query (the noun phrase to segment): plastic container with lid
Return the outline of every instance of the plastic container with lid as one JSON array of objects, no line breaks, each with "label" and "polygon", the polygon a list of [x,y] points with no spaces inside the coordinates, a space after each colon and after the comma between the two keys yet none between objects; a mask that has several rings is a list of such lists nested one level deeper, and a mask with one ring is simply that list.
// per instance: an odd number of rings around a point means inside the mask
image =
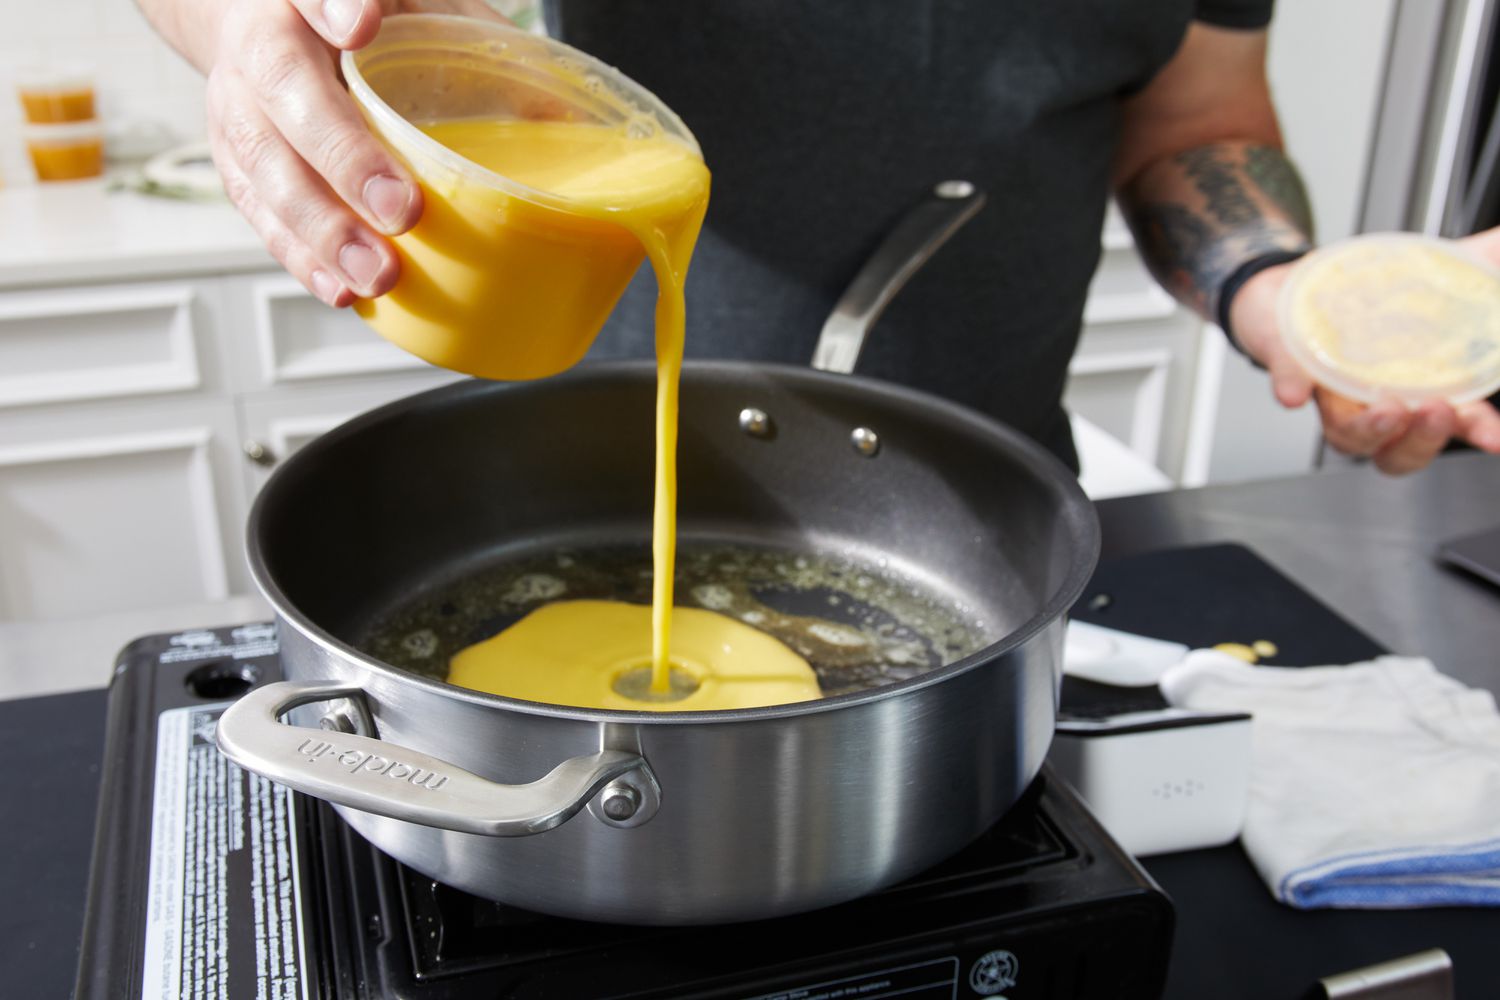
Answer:
[{"label": "plastic container with lid", "polygon": [[403,267],[396,287],[378,299],[357,301],[354,310],[387,339],[436,365],[488,378],[531,379],[561,372],[581,359],[644,258],[641,242],[593,205],[585,206],[551,190],[528,186],[465,158],[424,131],[447,123],[546,122],[617,130],[622,141],[673,142],[701,165],[701,151],[682,121],[654,96],[607,65],[564,44],[493,21],[445,15],[402,15],[385,18],[377,38],[363,49],[342,55],[342,68],[351,93],[376,135],[409,165],[423,189],[424,212],[416,227],[394,240]]},{"label": "plastic container with lid", "polygon": [[1298,262],[1280,293],[1278,305],[1281,332],[1293,356],[1317,382],[1350,398],[1369,403],[1394,398],[1411,407],[1438,398],[1456,405],[1483,398],[1500,389],[1500,271],[1453,241],[1407,233],[1367,234],[1321,248]]},{"label": "plastic container with lid", "polygon": [[95,92],[93,74],[84,66],[36,66],[22,68],[16,75],[16,88],[27,122],[36,125],[89,121],[95,118]]},{"label": "plastic container with lid", "polygon": [[97,120],[48,125],[29,125],[24,127],[23,134],[38,180],[43,182],[75,180],[97,177],[103,173],[104,133]]}]

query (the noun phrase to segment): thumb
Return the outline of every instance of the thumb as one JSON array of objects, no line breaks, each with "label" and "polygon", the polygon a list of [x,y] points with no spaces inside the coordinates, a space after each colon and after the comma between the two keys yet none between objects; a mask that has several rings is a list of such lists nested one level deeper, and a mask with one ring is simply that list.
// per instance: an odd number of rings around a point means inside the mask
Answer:
[{"label": "thumb", "polygon": [[1289,409],[1299,408],[1311,401],[1316,384],[1285,347],[1278,338],[1262,344],[1260,359],[1269,372],[1273,393],[1280,404]]},{"label": "thumb", "polygon": [[1300,369],[1294,366],[1281,370],[1271,369],[1272,391],[1279,403],[1285,408],[1292,409],[1300,408],[1309,402],[1315,390],[1315,383]]},{"label": "thumb", "polygon": [[382,16],[381,5],[375,0],[291,0],[292,5],[296,8],[308,25],[329,44],[339,49],[354,50],[361,48],[372,40],[378,31]]}]

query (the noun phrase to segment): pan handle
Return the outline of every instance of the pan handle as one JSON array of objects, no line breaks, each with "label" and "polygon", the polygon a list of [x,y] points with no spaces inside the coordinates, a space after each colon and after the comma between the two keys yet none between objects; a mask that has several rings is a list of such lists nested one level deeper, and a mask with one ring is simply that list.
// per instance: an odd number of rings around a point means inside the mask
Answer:
[{"label": "pan handle", "polygon": [[985,193],[969,181],[949,180],[936,185],[930,194],[905,214],[853,279],[824,325],[812,358],[812,368],[843,374],[853,373],[867,333],[896,293],[937,250],[985,205]]},{"label": "pan handle", "polygon": [[[656,785],[646,761],[639,754],[610,750],[564,760],[548,774],[528,784],[508,785],[493,782],[429,755],[372,738],[349,733],[282,725],[279,716],[300,705],[339,699],[354,699],[362,705],[363,690],[348,684],[281,681],[250,691],[228,708],[219,719],[216,737],[220,751],[237,765],[305,794],[366,812],[446,830],[501,837],[530,835],[554,828],[573,816],[610,782],[639,768],[642,773],[633,785]],[[595,813],[603,819],[635,820],[611,825],[636,825],[648,816],[622,816],[607,807]]]}]

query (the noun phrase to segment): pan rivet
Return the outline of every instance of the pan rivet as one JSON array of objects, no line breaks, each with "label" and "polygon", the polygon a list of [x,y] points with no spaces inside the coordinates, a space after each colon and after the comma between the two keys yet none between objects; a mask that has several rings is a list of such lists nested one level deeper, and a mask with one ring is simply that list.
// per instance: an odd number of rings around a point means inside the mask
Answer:
[{"label": "pan rivet", "polygon": [[325,730],[349,734],[356,733],[356,725],[346,712],[338,711],[323,716],[319,721],[320,727]]},{"label": "pan rivet", "polygon": [[601,808],[607,818],[616,821],[624,821],[629,819],[635,814],[641,803],[640,793],[628,785],[620,782],[611,782],[604,790],[601,796]]},{"label": "pan rivet", "polygon": [[864,457],[874,457],[878,452],[880,448],[879,438],[875,431],[867,427],[858,427],[851,433],[851,442],[855,450]]},{"label": "pan rivet", "polygon": [[753,437],[769,439],[774,435],[774,425],[769,415],[762,410],[752,407],[746,407],[739,412],[738,421],[740,429]]}]

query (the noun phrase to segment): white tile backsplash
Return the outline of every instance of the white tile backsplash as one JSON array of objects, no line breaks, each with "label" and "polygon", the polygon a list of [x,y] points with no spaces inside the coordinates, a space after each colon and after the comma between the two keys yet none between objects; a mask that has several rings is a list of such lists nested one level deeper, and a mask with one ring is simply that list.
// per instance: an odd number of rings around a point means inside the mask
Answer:
[{"label": "white tile backsplash", "polygon": [[203,134],[203,80],[153,30],[131,0],[0,0],[0,24],[7,26],[0,38],[0,183],[11,185],[31,183],[32,173],[20,136],[23,119],[12,80],[17,67],[38,62],[80,62],[88,64],[95,74],[98,112],[108,130],[117,130],[134,123],[155,122],[165,126],[182,141],[197,139]]}]

